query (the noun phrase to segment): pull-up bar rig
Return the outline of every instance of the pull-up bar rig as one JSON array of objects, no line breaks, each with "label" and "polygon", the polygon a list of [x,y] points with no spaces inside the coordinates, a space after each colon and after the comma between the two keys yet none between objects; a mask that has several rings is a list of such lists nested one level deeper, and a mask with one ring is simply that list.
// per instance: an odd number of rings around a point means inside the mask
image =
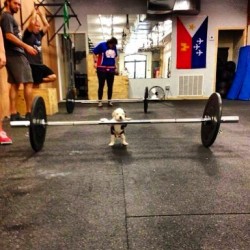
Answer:
[{"label": "pull-up bar rig", "polygon": [[[71,18],[76,18],[76,19],[80,27],[81,25],[81,23],[78,17],[74,11],[69,1],[65,0],[65,2],[59,3],[45,3],[45,0],[41,0],[40,2],[36,3],[34,3],[34,7],[40,7],[40,6],[44,7],[47,13],[46,16],[48,19],[49,24],[53,19],[54,18],[64,18],[64,15],[60,13],[62,10],[65,3],[66,3],[70,10],[72,14],[69,14],[68,16],[69,20]],[[48,44],[50,44],[50,43],[63,27],[64,27],[65,23],[63,23],[51,37],[47,39]],[[58,7],[56,11],[53,13],[46,7],[50,7],[50,9],[56,7]],[[31,16],[31,13],[24,22],[22,22],[21,26],[23,27],[24,24],[28,21]],[[22,18],[21,19],[22,21]]]}]

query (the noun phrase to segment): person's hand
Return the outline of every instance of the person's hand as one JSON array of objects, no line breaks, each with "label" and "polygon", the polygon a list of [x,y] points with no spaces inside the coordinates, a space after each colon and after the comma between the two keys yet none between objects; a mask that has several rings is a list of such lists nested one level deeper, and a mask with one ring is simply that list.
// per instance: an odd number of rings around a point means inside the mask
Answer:
[{"label": "person's hand", "polygon": [[34,8],[31,13],[32,16],[36,15],[37,11],[37,10],[38,9]]},{"label": "person's hand", "polygon": [[4,52],[0,52],[0,68],[3,68],[6,64],[6,57]]},{"label": "person's hand", "polygon": [[36,12],[40,17],[42,14],[39,9],[38,7],[36,10]]},{"label": "person's hand", "polygon": [[38,52],[36,49],[29,45],[28,44],[25,48],[26,52],[30,54],[31,55],[36,55]]}]

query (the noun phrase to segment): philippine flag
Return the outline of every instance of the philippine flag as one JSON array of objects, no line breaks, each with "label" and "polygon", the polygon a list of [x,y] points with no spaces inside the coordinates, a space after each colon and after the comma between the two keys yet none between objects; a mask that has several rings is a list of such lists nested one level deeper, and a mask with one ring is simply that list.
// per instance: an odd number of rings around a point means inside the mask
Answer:
[{"label": "philippine flag", "polygon": [[206,68],[206,55],[207,41],[207,37],[208,17],[200,16],[202,17],[187,17],[177,18],[177,69],[185,69]]}]

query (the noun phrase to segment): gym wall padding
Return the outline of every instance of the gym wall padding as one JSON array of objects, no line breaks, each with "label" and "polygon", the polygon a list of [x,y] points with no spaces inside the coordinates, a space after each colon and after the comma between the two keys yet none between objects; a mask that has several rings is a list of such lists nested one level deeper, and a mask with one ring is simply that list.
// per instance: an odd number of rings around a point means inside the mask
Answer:
[{"label": "gym wall padding", "polygon": [[227,99],[236,100],[236,99],[241,100],[250,100],[250,46],[245,46],[240,48],[237,68],[233,82],[229,91],[227,95]]}]

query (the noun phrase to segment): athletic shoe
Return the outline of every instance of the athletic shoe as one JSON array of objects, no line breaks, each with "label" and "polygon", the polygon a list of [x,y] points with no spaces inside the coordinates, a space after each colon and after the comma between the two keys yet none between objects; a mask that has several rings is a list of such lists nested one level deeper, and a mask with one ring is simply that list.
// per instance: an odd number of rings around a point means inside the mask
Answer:
[{"label": "athletic shoe", "polygon": [[98,102],[98,107],[102,107],[103,105],[101,101]]},{"label": "athletic shoe", "polygon": [[113,106],[113,103],[110,101],[108,101],[108,105],[111,106]]},{"label": "athletic shoe", "polygon": [[12,144],[12,139],[8,137],[5,131],[1,131],[0,134],[0,144]]},{"label": "athletic shoe", "polygon": [[22,121],[27,120],[27,119],[21,116],[20,115],[18,112],[15,114],[11,114],[10,119],[10,121]]},{"label": "athletic shoe", "polygon": [[31,113],[29,112],[27,112],[25,116],[25,119],[29,121],[30,119]]}]

